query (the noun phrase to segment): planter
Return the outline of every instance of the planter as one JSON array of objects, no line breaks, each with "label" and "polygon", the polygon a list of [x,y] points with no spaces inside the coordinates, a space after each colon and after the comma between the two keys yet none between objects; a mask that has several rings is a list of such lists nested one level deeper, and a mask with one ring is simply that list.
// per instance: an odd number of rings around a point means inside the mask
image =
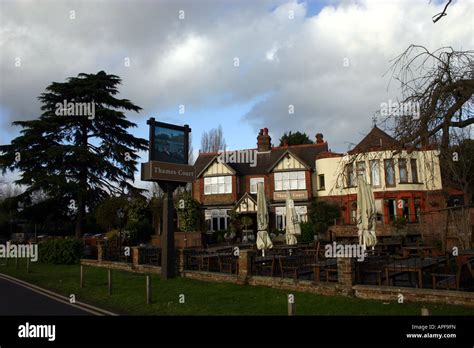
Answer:
[{"label": "planter", "polygon": [[243,229],[242,232],[242,240],[243,242],[248,241],[246,242],[255,241],[255,237],[254,232],[253,230]]}]

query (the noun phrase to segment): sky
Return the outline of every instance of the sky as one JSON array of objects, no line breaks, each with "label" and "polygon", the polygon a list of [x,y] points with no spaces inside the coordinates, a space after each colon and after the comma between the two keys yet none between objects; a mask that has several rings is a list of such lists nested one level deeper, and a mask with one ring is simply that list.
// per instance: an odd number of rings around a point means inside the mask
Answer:
[{"label": "sky", "polygon": [[[70,1],[66,0],[18,1],[0,0],[0,144],[6,144],[19,134],[20,128],[10,126],[12,121],[34,119],[40,115],[40,105],[37,98],[52,81],[60,82],[79,73],[95,73],[102,70],[122,77],[119,97],[129,99],[144,109],[139,114],[128,112],[127,117],[139,126],[131,132],[136,136],[148,138],[146,120],[152,116],[161,121],[191,126],[194,151],[198,151],[202,133],[221,124],[229,150],[255,147],[258,130],[267,126],[275,146],[284,131],[303,131],[313,140],[316,133],[323,133],[332,151],[345,152],[368,133],[380,104],[399,97],[400,86],[390,78],[391,61],[411,44],[425,45],[430,51],[448,45],[457,50],[469,50],[474,48],[474,0],[456,0],[448,8],[447,15],[434,25],[431,17],[442,11],[445,1],[414,0],[306,1],[264,0],[199,0],[148,1],[140,0],[99,1],[95,0]],[[184,114],[179,113],[180,105],[184,105]],[[144,162],[148,154],[141,153]],[[290,105],[295,112],[289,114]]]}]

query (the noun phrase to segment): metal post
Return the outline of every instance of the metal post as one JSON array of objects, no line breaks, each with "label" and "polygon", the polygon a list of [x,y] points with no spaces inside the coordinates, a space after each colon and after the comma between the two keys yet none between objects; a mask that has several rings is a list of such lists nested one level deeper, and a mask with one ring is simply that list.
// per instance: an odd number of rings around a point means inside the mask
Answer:
[{"label": "metal post", "polygon": [[164,280],[175,277],[175,261],[174,238],[174,229],[173,218],[174,214],[173,197],[172,195],[177,185],[166,181],[162,186],[164,191],[163,210],[163,229],[161,238],[162,246],[161,278]]},{"label": "metal post", "polygon": [[83,267],[85,266],[81,265],[80,268],[80,288],[84,288],[84,276]]},{"label": "metal post", "polygon": [[112,270],[110,269],[108,269],[108,294],[109,296],[112,295]]},{"label": "metal post", "polygon": [[151,304],[152,293],[151,292],[151,284],[150,275],[146,275],[146,304],[149,305]]}]

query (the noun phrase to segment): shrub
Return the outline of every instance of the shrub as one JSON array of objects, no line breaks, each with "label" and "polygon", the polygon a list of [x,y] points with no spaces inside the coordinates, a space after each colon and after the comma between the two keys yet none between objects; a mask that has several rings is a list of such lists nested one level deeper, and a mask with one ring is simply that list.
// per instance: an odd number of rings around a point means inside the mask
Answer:
[{"label": "shrub", "polygon": [[78,263],[82,255],[83,249],[83,241],[76,239],[50,239],[43,242],[39,243],[39,261],[44,263],[59,264],[73,264]]},{"label": "shrub", "polygon": [[314,241],[314,237],[316,230],[314,224],[310,222],[303,222],[300,224],[301,230],[301,242],[306,243],[308,243]]},{"label": "shrub", "polygon": [[177,204],[175,206],[177,213],[179,221],[179,229],[183,232],[194,232],[198,230],[200,226],[200,216],[201,214],[200,209],[200,205],[192,196],[189,192],[185,191],[179,195]]}]

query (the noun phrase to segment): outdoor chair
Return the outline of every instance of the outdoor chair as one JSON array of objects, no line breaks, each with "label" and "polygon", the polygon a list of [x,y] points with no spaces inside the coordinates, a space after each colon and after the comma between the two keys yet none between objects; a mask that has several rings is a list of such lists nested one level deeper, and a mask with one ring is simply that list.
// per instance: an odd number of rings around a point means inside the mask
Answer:
[{"label": "outdoor chair", "polygon": [[306,261],[304,256],[293,256],[289,257],[280,257],[279,260],[281,277],[284,277],[285,274],[289,273],[295,280],[299,278],[299,276],[312,273],[312,270],[310,266],[310,262]]},{"label": "outdoor chair", "polygon": [[218,256],[219,270],[221,273],[228,273],[232,274],[234,273],[238,273],[238,263],[237,261],[232,254],[228,255],[220,255]]},{"label": "outdoor chair", "polygon": [[445,265],[439,266],[435,271],[431,273],[433,289],[444,289],[448,290],[452,289],[459,290],[463,285],[466,289],[472,287],[472,281],[474,277],[474,259],[471,259],[460,256],[455,258],[456,263],[448,262]]},{"label": "outdoor chair", "polygon": [[254,264],[255,274],[258,275],[265,275],[269,273],[272,277],[274,276],[275,264],[275,258],[273,255],[269,260],[262,262],[255,262]]}]

